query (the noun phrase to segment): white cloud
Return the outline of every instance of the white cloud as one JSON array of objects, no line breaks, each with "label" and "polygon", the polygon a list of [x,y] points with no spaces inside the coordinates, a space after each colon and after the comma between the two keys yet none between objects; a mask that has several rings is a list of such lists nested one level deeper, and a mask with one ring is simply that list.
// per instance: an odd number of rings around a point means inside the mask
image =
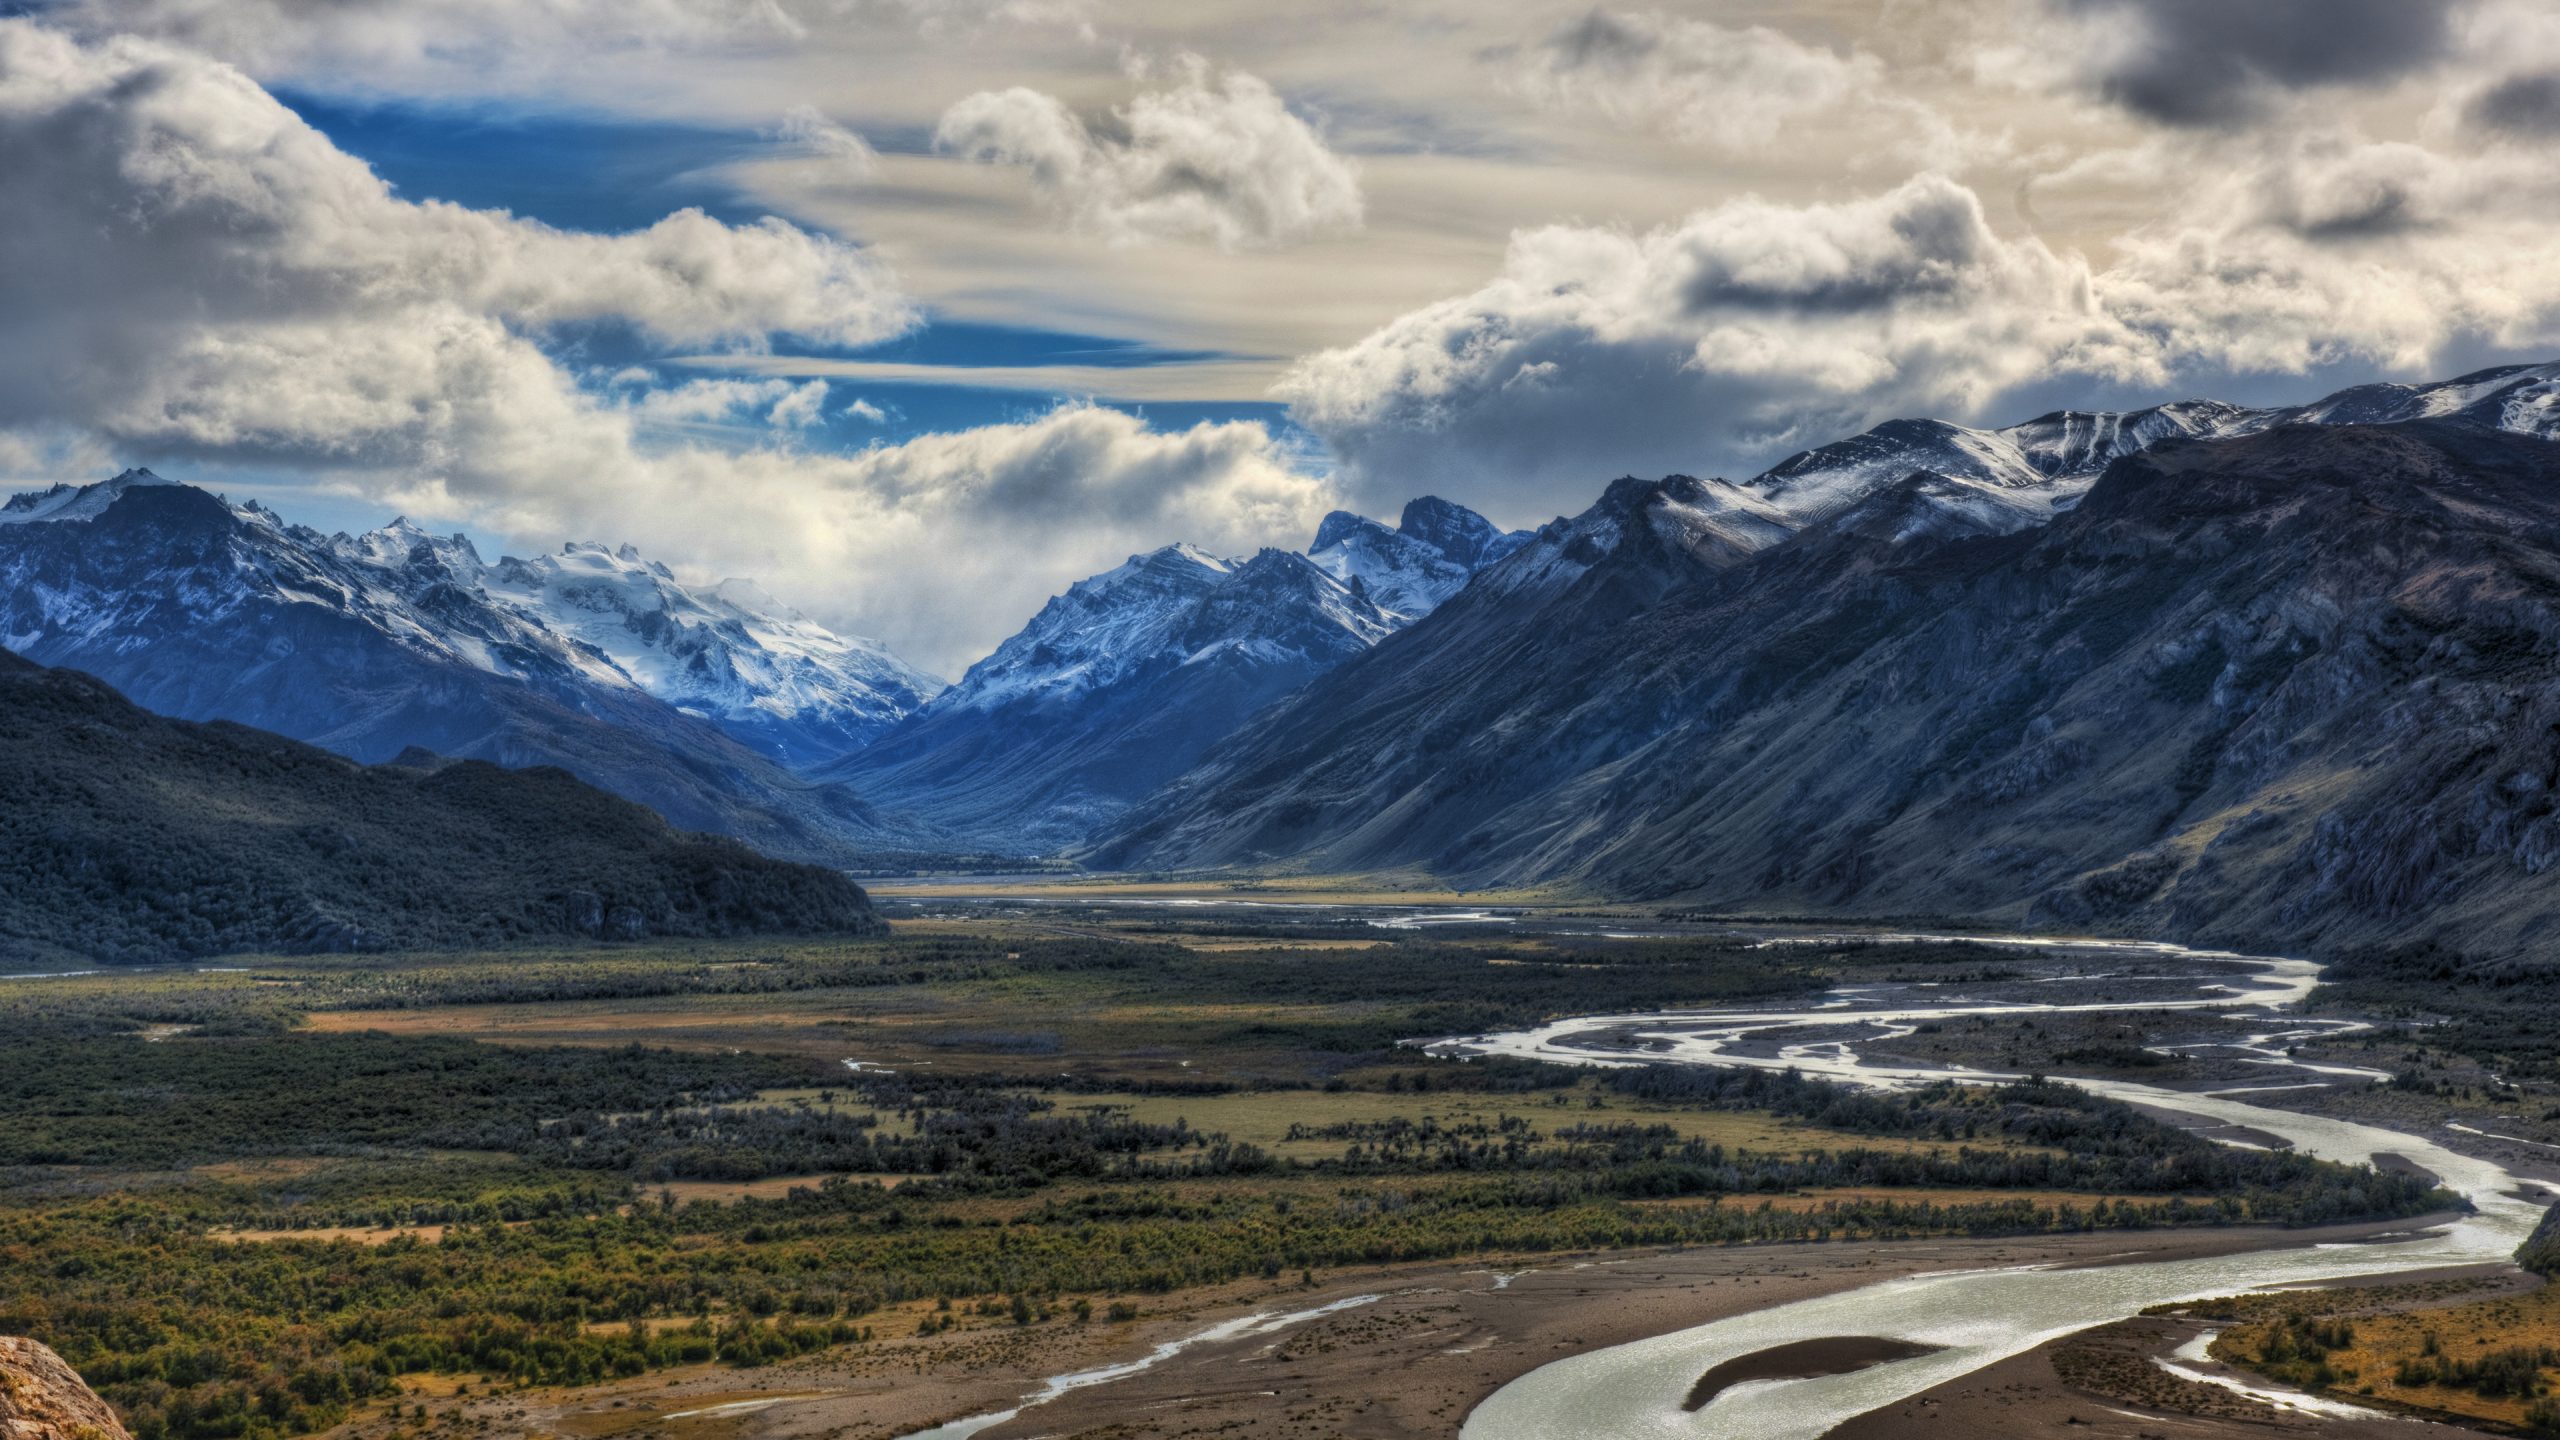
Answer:
[{"label": "white cloud", "polygon": [[843,414],[868,425],[879,426],[887,424],[891,418],[890,413],[868,399],[858,397],[842,409]]},{"label": "white cloud", "polygon": [[409,434],[425,452],[484,394],[523,379],[563,386],[527,337],[566,322],[616,321],[661,344],[758,344],[775,332],[849,345],[882,339],[912,325],[916,311],[881,268],[857,249],[774,220],[734,227],[687,209],[628,235],[579,234],[442,202],[408,203],[236,70],[156,43],[122,38],[84,45],[31,21],[0,21],[0,200],[15,219],[0,231],[0,272],[46,279],[0,294],[0,318],[14,341],[0,361],[0,414],[84,421],[120,439],[217,444],[263,442],[360,452]]},{"label": "white cloud", "polygon": [[1747,474],[1785,453],[1903,414],[2006,420],[2011,397],[2033,387],[2132,388],[2167,397],[2230,372],[2288,374],[2359,363],[2385,374],[2422,375],[2462,346],[2521,351],[2560,343],[2560,254],[2547,241],[2560,180],[2529,146],[2460,155],[2337,133],[2212,139],[2115,155],[2181,197],[2160,219],[2117,236],[2106,268],[1992,229],[1970,189],[1926,175],[1869,200],[1800,206],[1731,201],[1650,233],[1565,225],[1517,234],[1500,274],[1479,290],[1407,313],[1354,344],[1304,358],[1282,386],[1297,419],[1334,446],[1363,500],[1433,485],[1519,520],[1565,508],[1609,474],[1679,470]]},{"label": "white cloud", "polygon": [[861,136],[811,105],[801,104],[789,108],[774,134],[780,142],[806,156],[833,161],[857,177],[869,177],[878,170],[878,153]]},{"label": "white cloud", "polygon": [[698,379],[670,388],[646,391],[628,403],[627,410],[645,425],[674,427],[730,425],[749,417],[775,428],[802,429],[822,422],[829,386],[819,379],[797,385],[781,380]]},{"label": "white cloud", "polygon": [[1054,96],[1023,87],[972,94],[946,110],[936,130],[937,146],[977,160],[1022,166],[1043,196],[1072,223],[1115,240],[1205,239],[1229,248],[1275,245],[1360,226],[1364,206],[1356,170],[1258,79],[1238,71],[1214,78],[1205,60],[1184,56],[1173,87],[1139,94],[1128,106],[1090,125]]},{"label": "white cloud", "polygon": [[1919,153],[1944,164],[1958,144],[1947,122],[1926,106],[1891,93],[1888,69],[1875,54],[1806,44],[1768,26],[1736,27],[1649,11],[1622,12],[1595,8],[1534,44],[1503,52],[1511,83],[1536,103],[1600,116],[1732,152],[1751,152],[1810,120],[1848,120],[1879,133],[1877,150],[1895,154]]},{"label": "white cloud", "polygon": [[2118,242],[2120,260],[2098,279],[2108,308],[2150,337],[2167,363],[2283,373],[2354,360],[2400,374],[2425,373],[2448,347],[2471,341],[2511,350],[2560,344],[2560,257],[2549,243],[2549,218],[2560,205],[2560,181],[2541,152],[2525,146],[2452,153],[2328,133],[2272,143],[2255,162],[2206,172],[2172,217],[2129,233]]},{"label": "white cloud", "polygon": [[1307,357],[1282,386],[1297,419],[1325,437],[1381,502],[1390,490],[1446,485],[1519,519],[1576,507],[1596,482],[1625,471],[1721,468],[1749,454],[1833,437],[1877,409],[1963,409],[2059,363],[2109,372],[2136,364],[2123,331],[2093,304],[2086,267],[2033,241],[1998,237],[1969,189],[1926,175],[1872,199],[1796,208],[1747,199],[1699,212],[1680,225],[1642,234],[1573,225],[1518,234],[1499,276],[1478,291],[1404,315],[1353,345]]},{"label": "white cloud", "polygon": [[915,662],[955,675],[1073,581],[1180,537],[1227,554],[1271,544],[1302,546],[1336,498],[1258,423],[1205,424],[1165,433],[1122,411],[1074,405],[1022,422],[925,435],[848,454],[650,448],[626,443],[610,453],[609,484],[597,484],[593,460],[565,450],[545,458],[541,473],[509,476],[506,487],[415,495],[399,502],[510,534],[630,540],[652,555],[677,557],[699,575],[750,574],[797,607],[859,633],[879,635]]}]

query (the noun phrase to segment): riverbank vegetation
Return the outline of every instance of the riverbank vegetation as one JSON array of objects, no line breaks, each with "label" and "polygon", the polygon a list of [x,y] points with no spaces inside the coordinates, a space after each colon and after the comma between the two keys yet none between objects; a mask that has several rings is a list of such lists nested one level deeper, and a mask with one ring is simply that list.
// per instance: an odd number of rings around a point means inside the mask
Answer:
[{"label": "riverbank vegetation", "polygon": [[2513,1433],[2560,1437],[2560,1292],[2549,1286],[2525,1290],[2485,1280],[2451,1281],[2240,1296],[2194,1306],[2196,1313],[2233,1322],[2212,1345],[2212,1356],[2298,1386],[2365,1405],[2460,1423],[2487,1423]]}]

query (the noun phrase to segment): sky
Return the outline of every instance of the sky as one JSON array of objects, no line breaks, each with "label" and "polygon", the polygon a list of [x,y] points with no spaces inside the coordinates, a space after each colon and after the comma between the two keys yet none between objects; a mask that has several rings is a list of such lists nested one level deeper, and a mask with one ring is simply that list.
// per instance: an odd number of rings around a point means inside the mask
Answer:
[{"label": "sky", "polygon": [[0,14],[0,488],[96,479],[139,463],[332,530],[408,517],[519,554],[580,538],[633,544],[694,580],[746,575],[813,617],[955,675],[1072,581],[1177,539],[1225,553],[1304,545],[1331,508],[1384,516],[1435,492],[1516,527],[1581,510],[1618,474],[1753,474],[1788,454],[1902,414],[1984,423],[2197,395],[2265,403],[2560,354],[2560,7],[2538,0],[1706,0],[1657,7],[1470,0],[19,0]]}]

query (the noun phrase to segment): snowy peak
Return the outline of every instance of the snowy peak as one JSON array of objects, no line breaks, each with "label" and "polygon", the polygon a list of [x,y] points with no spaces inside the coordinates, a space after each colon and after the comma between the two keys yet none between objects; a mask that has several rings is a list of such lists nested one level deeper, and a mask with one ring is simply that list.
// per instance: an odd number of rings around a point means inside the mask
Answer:
[{"label": "snowy peak", "polygon": [[1487,597],[1525,603],[1558,593],[1635,536],[1650,536],[1680,564],[1721,570],[1798,532],[1803,522],[1749,490],[1720,479],[1675,475],[1652,481],[1629,476],[1612,481],[1594,504],[1577,516],[1553,520],[1485,569],[1478,584]]},{"label": "snowy peak", "polygon": [[1998,431],[2040,476],[2071,477],[2096,474],[2116,459],[2144,450],[2167,439],[2226,434],[2247,412],[2222,402],[2189,400],[2127,412],[2057,412]]},{"label": "snowy peak", "polygon": [[1663,540],[1692,558],[1718,568],[1785,539],[1799,527],[1794,518],[1751,492],[1721,479],[1675,475],[1666,478],[1639,502],[1644,519]]},{"label": "snowy peak", "polygon": [[2550,439],[2560,438],[2560,362],[2533,365],[2498,367],[2439,382],[2412,386],[2386,383],[2352,387],[2304,407],[2247,413],[2268,418],[2251,429],[2275,423],[2378,424],[2428,418],[2459,417],[2498,429]]},{"label": "snowy peak", "polygon": [[774,601],[752,582],[733,579],[697,592],[631,546],[572,542],[553,555],[504,559],[481,576],[487,595],[601,659],[639,688],[677,708],[706,718],[770,757],[795,766],[815,765],[861,745],[943,689],[941,682],[908,665],[875,640],[840,636]]},{"label": "snowy peak", "polygon": [[1334,510],[1324,517],[1309,548],[1309,554],[1317,554],[1335,547],[1357,536],[1369,533],[1390,534],[1396,533],[1379,521],[1345,510]]},{"label": "snowy peak", "polygon": [[2056,412],[2000,429],[1977,429],[1929,419],[1893,419],[1862,434],[1789,457],[1744,487],[1800,523],[1839,515],[1917,473],[1944,481],[1905,497],[1962,509],[1961,527],[1992,519],[2015,528],[2039,523],[2073,504],[2109,463],[2169,440],[2236,438],[2285,424],[2382,424],[2437,417],[2458,417],[2497,429],[2560,439],[2560,363],[2496,368],[2438,383],[2359,385],[2303,406],[2251,409],[2211,400],[2184,400],[2132,411]]},{"label": "snowy peak", "polygon": [[1513,552],[1530,539],[1529,532],[1503,533],[1477,513],[1436,497],[1421,497],[1406,504],[1396,529],[1347,511],[1332,512],[1322,522],[1308,554],[1317,567],[1346,586],[1354,586],[1402,624],[1418,619],[1462,589],[1475,572]]},{"label": "snowy peak", "polygon": [[2051,480],[2006,432],[1975,429],[1932,419],[1900,419],[1883,423],[1862,434],[1792,456],[1744,487],[1773,508],[1804,523],[1848,509],[1878,491],[1920,471],[1982,487],[2025,490],[2047,485]]},{"label": "snowy peak", "polygon": [[127,469],[109,480],[81,487],[59,482],[43,491],[19,493],[0,505],[0,525],[60,521],[85,521],[94,519],[129,491],[139,487],[174,485],[145,468]]},{"label": "snowy peak", "polygon": [[[1058,707],[1175,667],[1222,655],[1295,665],[1320,656],[1324,665],[1374,644],[1408,618],[1381,605],[1359,584],[1346,581],[1317,558],[1269,548],[1243,561],[1221,558],[1184,543],[1132,557],[1121,566],[1072,585],[965,675],[935,707],[992,710],[1023,704]],[[1350,535],[1336,544],[1358,545],[1373,533],[1395,542],[1395,533],[1353,515]]]},{"label": "snowy peak", "polygon": [[353,562],[381,570],[423,575],[432,570],[435,578],[466,584],[476,583],[485,566],[474,545],[461,533],[438,537],[402,516],[381,528],[356,537],[332,536],[328,543],[335,552]]},{"label": "snowy peak", "polygon": [[1527,542],[1527,532],[1502,532],[1477,512],[1435,496],[1422,496],[1406,503],[1396,532],[1436,549],[1448,559],[1471,570],[1492,563]]}]

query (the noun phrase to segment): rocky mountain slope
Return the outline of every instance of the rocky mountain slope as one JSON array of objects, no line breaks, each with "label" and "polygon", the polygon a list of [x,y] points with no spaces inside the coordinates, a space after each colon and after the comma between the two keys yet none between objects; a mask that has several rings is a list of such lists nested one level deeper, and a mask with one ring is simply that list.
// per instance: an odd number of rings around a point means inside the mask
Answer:
[{"label": "rocky mountain slope", "polygon": [[865,642],[842,641],[778,608],[741,602],[746,592],[697,596],[637,557],[578,546],[559,556],[486,565],[462,537],[433,537],[403,523],[361,537],[325,536],[197,489],[135,471],[99,485],[19,496],[0,509],[0,643],[42,663],[86,669],[160,713],[257,725],[373,762],[414,747],[511,766],[554,764],[658,810],[683,827],[734,834],[774,853],[839,858],[876,841],[884,822],[850,790],[800,779],[775,758],[826,753],[889,722],[934,686]]},{"label": "rocky mountain slope", "polygon": [[833,870],[770,860],[731,840],[678,832],[649,810],[591,788],[558,769],[505,770],[483,762],[417,758],[376,767],[242,725],[188,723],[147,713],[87,674],[39,667],[0,651],[0,961],[151,962],[240,951],[328,951],[499,944],[529,940],[787,932],[861,935],[880,928],[861,889]]},{"label": "rocky mountain slope", "polygon": [[1396,529],[1344,512],[1326,518],[1310,556],[1270,549],[1244,560],[1223,559],[1184,545],[1167,546],[1072,586],[946,692],[874,744],[812,774],[854,786],[884,809],[919,816],[964,846],[1043,853],[1082,839],[1191,763],[1258,710],[1426,613],[1477,571],[1523,544],[1459,506],[1427,497],[1408,506]]},{"label": "rocky mountain slope", "polygon": [[1430,612],[1460,590],[1475,572],[1507,556],[1530,539],[1528,532],[1502,532],[1475,512],[1436,497],[1422,497],[1408,503],[1394,529],[1349,511],[1332,511],[1321,524],[1308,554],[1318,567],[1347,586],[1353,586],[1399,623],[1408,623]]},{"label": "rocky mountain slope", "polygon": [[[2218,940],[2327,945],[2422,938],[2513,954],[2560,917],[2560,752],[2560,469],[2546,369],[2331,403],[2215,441],[2168,435],[2124,448],[2075,503],[2041,526],[1912,527],[1944,476],[1915,472],[1830,511],[1784,542],[1747,547],[1674,521],[1696,482],[1619,483],[1591,513],[1546,533],[1429,618],[1275,706],[1133,815],[1092,857],[1122,867],[1273,863],[1334,869],[1421,864],[1470,883],[1562,881],[1612,893],[1760,909],[1969,914]],[[2345,423],[2414,410],[2433,416],[2395,424]]]}]

